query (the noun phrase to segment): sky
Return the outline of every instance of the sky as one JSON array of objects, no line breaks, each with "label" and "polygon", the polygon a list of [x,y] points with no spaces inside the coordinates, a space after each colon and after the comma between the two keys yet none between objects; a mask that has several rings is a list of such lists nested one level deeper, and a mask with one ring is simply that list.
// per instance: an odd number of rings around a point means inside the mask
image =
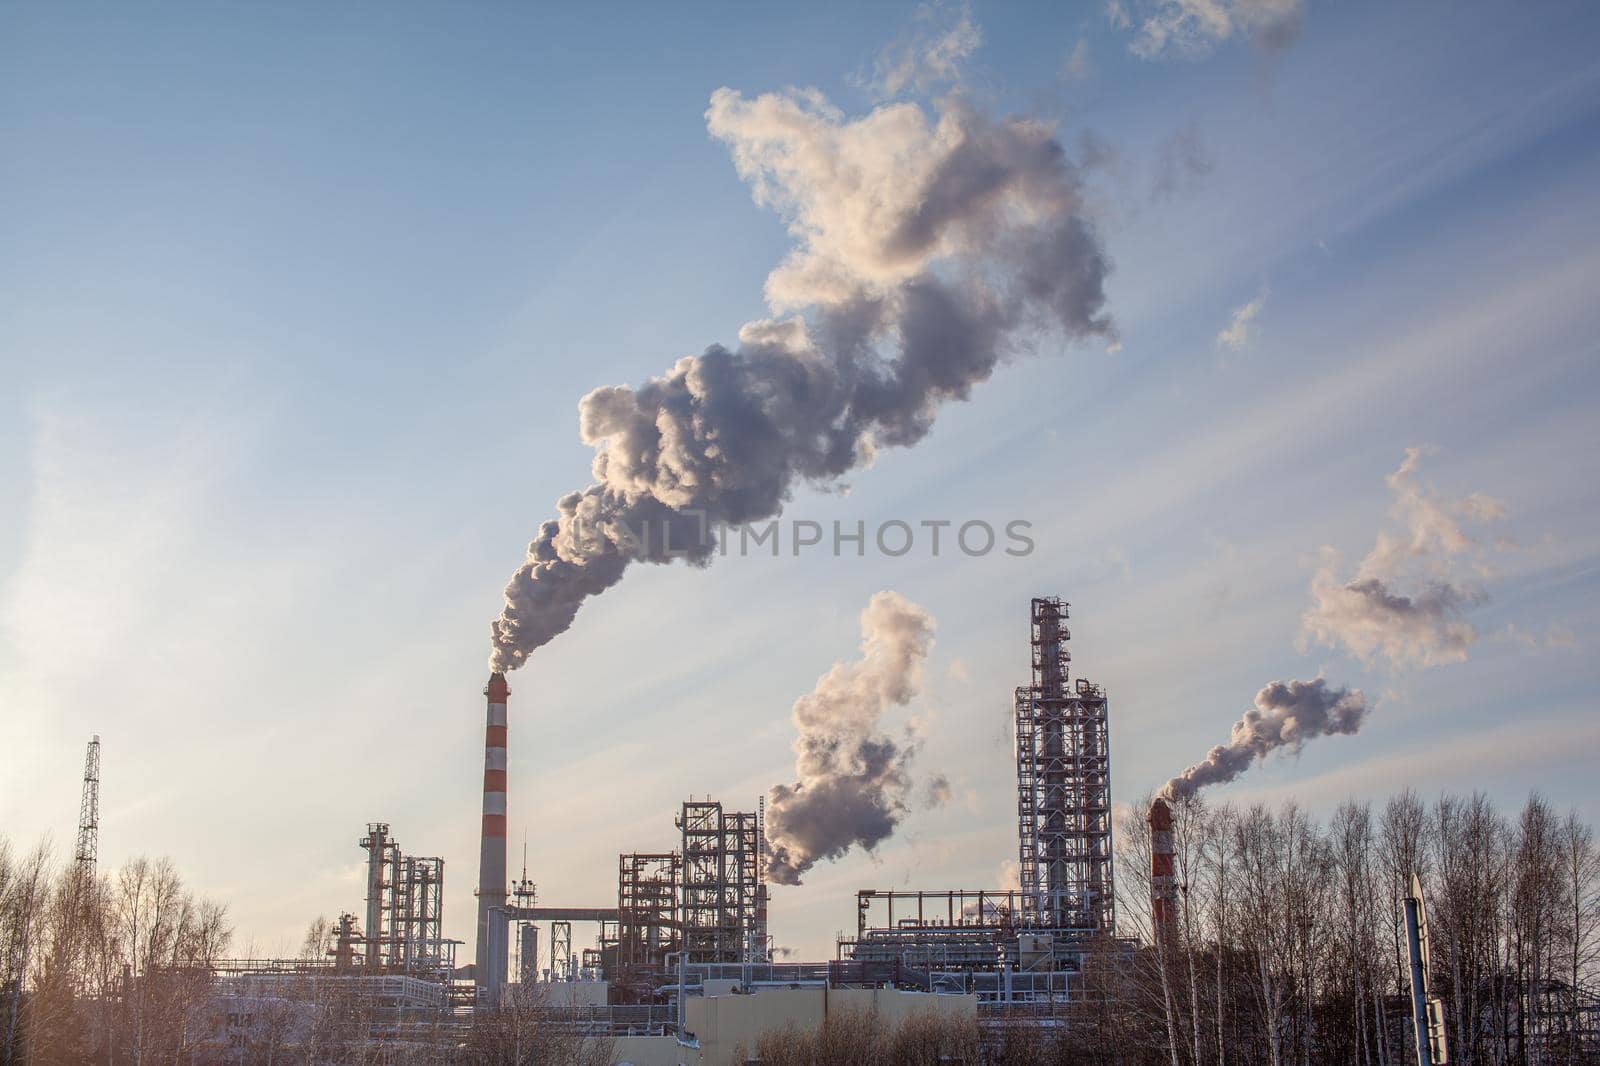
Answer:
[{"label": "sky", "polygon": [[[1269,681],[1318,678],[1365,694],[1362,728],[1275,753],[1207,795],[1238,804],[1296,798],[1320,817],[1345,798],[1484,790],[1509,811],[1532,791],[1598,819],[1600,559],[1600,90],[1600,9],[1585,5],[1125,1],[1121,4],[499,5],[4,5],[0,14],[0,830],[14,847],[73,847],[84,742],[102,737],[100,863],[169,854],[197,891],[228,902],[239,954],[292,954],[313,917],[361,910],[364,826],[386,820],[404,851],[446,859],[446,933],[471,941],[477,868],[485,662],[504,587],[557,498],[592,480],[577,405],[596,386],[639,384],[770,314],[763,286],[797,240],[706,126],[712,92],[818,91],[847,123],[885,107],[966,105],[1052,126],[1110,264],[1104,291],[1118,339],[1037,334],[909,448],[885,448],[838,484],[797,486],[784,518],[830,523],[1028,521],[1031,553],[788,551],[633,569],[511,677],[510,859],[553,905],[609,905],[618,852],[672,847],[677,803],[707,794],[739,808],[796,777],[792,708],[835,665],[861,658],[861,613],[886,589],[930,615],[934,634],[911,699],[885,702],[881,729],[913,738],[908,809],[891,837],[773,889],[772,933],[799,958],[830,958],[858,887],[987,888],[1015,875],[1011,689],[1028,681],[1028,598],[1054,594],[1071,601],[1074,669],[1109,692],[1114,798],[1132,804],[1208,753]],[[1417,625],[1388,645],[1316,636],[1318,575],[1337,591],[1370,576],[1407,597]],[[1418,539],[1407,484],[1467,539]],[[940,774],[951,786],[942,806],[923,802],[920,786]],[[1428,644],[1444,624],[1470,627],[1466,640]],[[1391,485],[1414,448],[1415,476]]]}]

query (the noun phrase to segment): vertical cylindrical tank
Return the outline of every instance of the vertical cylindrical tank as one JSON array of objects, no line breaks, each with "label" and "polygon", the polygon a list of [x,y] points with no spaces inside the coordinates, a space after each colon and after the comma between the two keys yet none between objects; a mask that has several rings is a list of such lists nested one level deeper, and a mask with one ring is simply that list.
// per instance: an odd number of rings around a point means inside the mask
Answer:
[{"label": "vertical cylindrical tank", "polygon": [[383,907],[385,892],[388,886],[385,876],[386,859],[390,845],[388,823],[369,823],[367,836],[359,842],[368,852],[365,939],[365,967],[376,970],[381,965],[384,944]]},{"label": "vertical cylindrical tank", "polygon": [[487,707],[478,904],[478,920],[475,969],[480,1004],[499,1005],[501,986],[506,976],[506,930],[496,929],[497,924],[507,921],[506,829],[507,813],[507,707],[509,688],[503,673],[494,672],[484,690]]},{"label": "vertical cylindrical tank", "polygon": [[538,982],[539,934],[538,926],[531,923],[525,923],[520,927],[519,946],[519,958],[520,962],[519,981],[525,986],[530,987]]}]

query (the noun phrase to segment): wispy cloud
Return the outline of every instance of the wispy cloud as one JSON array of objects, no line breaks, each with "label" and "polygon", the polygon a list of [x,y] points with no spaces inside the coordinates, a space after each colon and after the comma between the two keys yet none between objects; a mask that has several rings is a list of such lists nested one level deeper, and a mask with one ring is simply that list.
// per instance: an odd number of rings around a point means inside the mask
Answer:
[{"label": "wispy cloud", "polygon": [[1252,343],[1258,332],[1257,319],[1264,308],[1268,295],[1268,290],[1264,287],[1256,297],[1233,311],[1228,326],[1218,333],[1215,339],[1215,346],[1220,350],[1240,351]]},{"label": "wispy cloud", "polygon": [[1310,586],[1315,603],[1302,620],[1306,636],[1329,646],[1342,646],[1366,662],[1386,658],[1393,667],[1430,666],[1464,661],[1479,632],[1466,617],[1467,610],[1488,600],[1478,580],[1491,572],[1487,559],[1489,551],[1471,529],[1503,521],[1508,511],[1501,501],[1477,492],[1458,498],[1443,497],[1418,481],[1417,468],[1430,449],[1413,447],[1387,482],[1395,497],[1391,512],[1396,528],[1382,531],[1350,580],[1339,578],[1340,554],[1328,547]]},{"label": "wispy cloud", "polygon": [[1220,45],[1233,39],[1244,39],[1265,53],[1282,52],[1296,41],[1303,30],[1307,7],[1306,0],[1146,0],[1132,8],[1119,0],[1111,0],[1106,13],[1112,28],[1135,31],[1129,47],[1132,53],[1146,59],[1182,58],[1195,60],[1209,55]]},{"label": "wispy cloud", "polygon": [[1087,39],[1080,37],[1071,50],[1063,64],[1062,74],[1070,80],[1082,81],[1091,78],[1095,72]]},{"label": "wispy cloud", "polygon": [[866,87],[879,98],[890,99],[911,92],[926,93],[960,81],[965,61],[982,44],[982,34],[967,4],[950,4],[931,2],[919,6],[908,30],[879,53],[875,63],[874,75]]}]

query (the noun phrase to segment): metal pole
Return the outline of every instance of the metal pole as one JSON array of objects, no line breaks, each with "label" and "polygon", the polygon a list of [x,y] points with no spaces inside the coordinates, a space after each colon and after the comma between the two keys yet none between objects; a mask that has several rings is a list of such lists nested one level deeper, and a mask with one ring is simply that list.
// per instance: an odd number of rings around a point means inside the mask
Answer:
[{"label": "metal pole", "polygon": [[677,1019],[677,1035],[680,1042],[684,1039],[685,1023],[685,1001],[686,963],[687,953],[681,950],[677,953],[678,959]]},{"label": "metal pole", "polygon": [[1418,898],[1407,896],[1403,902],[1410,968],[1410,982],[1412,1017],[1415,1041],[1417,1066],[1432,1066],[1427,1013],[1426,974],[1423,962],[1420,911],[1421,904]]}]

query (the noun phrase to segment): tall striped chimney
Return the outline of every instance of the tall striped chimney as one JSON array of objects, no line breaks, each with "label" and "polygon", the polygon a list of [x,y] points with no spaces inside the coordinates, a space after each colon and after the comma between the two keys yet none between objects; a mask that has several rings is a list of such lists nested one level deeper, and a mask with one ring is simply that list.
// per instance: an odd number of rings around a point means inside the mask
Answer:
[{"label": "tall striped chimney", "polygon": [[497,672],[491,674],[484,691],[487,702],[477,935],[475,972],[480,1004],[493,1008],[499,1005],[501,986],[506,977],[508,948],[506,845],[507,802],[507,705],[509,690],[504,674]]},{"label": "tall striped chimney", "polygon": [[1158,796],[1153,802],[1148,813],[1151,847],[1151,901],[1153,932],[1159,945],[1170,945],[1176,928],[1177,908],[1177,890],[1173,834],[1173,817],[1170,802]]}]

